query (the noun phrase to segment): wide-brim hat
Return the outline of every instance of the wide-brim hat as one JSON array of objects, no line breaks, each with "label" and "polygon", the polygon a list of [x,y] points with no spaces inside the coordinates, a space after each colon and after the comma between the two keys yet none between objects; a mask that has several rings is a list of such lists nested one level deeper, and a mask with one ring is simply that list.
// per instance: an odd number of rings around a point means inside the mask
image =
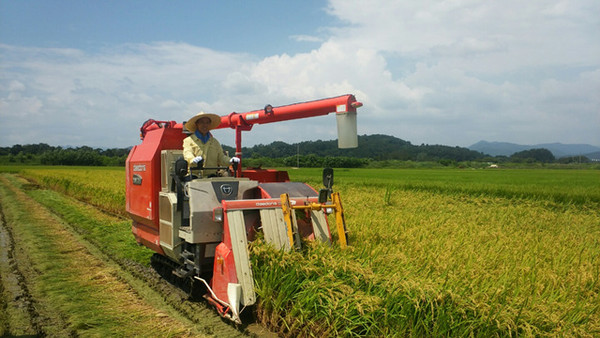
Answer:
[{"label": "wide-brim hat", "polygon": [[195,132],[197,128],[196,127],[196,121],[201,118],[206,117],[210,119],[211,123],[209,129],[213,129],[219,126],[221,122],[221,117],[215,114],[200,112],[187,121],[184,126],[187,130],[191,132]]}]

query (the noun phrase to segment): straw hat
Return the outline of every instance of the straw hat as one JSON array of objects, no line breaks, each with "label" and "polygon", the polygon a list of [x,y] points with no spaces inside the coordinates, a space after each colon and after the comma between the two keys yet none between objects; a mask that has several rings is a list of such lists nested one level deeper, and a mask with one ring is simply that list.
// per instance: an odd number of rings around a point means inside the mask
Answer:
[{"label": "straw hat", "polygon": [[191,132],[195,132],[197,128],[196,127],[196,121],[201,118],[206,117],[210,119],[211,123],[209,129],[213,129],[219,126],[221,122],[221,117],[215,114],[201,112],[196,115],[187,121],[184,126],[187,130]]}]

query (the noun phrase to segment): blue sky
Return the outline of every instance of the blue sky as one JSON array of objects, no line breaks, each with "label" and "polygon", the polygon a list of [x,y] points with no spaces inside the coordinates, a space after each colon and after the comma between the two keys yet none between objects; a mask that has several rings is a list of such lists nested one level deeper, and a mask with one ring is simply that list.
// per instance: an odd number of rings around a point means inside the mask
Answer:
[{"label": "blue sky", "polygon": [[[533,144],[554,142],[600,144],[600,21],[600,2],[593,0],[561,1],[420,1],[354,0],[308,1],[8,1],[0,0],[0,146],[37,143],[100,147],[127,147],[138,143],[139,126],[148,118],[183,121],[202,110],[222,115],[259,109],[269,102],[275,106],[351,93],[364,103],[358,114],[358,134],[388,134],[416,143],[468,146],[480,140]],[[257,126],[244,135],[244,145],[281,141],[292,143],[306,140],[335,139],[335,117],[330,116]],[[214,133],[223,144],[233,145],[233,131],[220,129]]]},{"label": "blue sky", "polygon": [[106,46],[131,43],[145,43],[161,41],[183,42],[225,52],[248,53],[263,57],[279,53],[295,53],[310,50],[310,44],[297,43],[293,37],[297,35],[308,35],[313,36],[335,18],[327,15],[323,9],[326,5],[326,1],[303,1],[299,2],[269,1],[254,2],[240,1],[223,3],[218,1],[180,1],[176,2],[162,1],[3,1],[2,6],[1,36],[3,43],[21,46],[67,48],[74,47],[88,51],[95,51]]}]

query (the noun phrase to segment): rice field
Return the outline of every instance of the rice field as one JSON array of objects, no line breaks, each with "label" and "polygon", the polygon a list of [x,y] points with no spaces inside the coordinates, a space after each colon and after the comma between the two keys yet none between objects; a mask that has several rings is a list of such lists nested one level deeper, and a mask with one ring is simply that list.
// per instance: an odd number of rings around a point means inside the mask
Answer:
[{"label": "rice field", "polygon": [[[336,246],[310,245],[302,252],[284,253],[275,251],[258,241],[251,245],[253,270],[259,301],[256,309],[258,320],[284,336],[437,336],[441,335],[510,336],[599,336],[600,329],[600,170],[474,170],[353,169],[336,171],[334,190],[341,192],[352,246],[342,251]],[[23,169],[22,175],[111,211],[121,212],[124,208],[124,169],[56,168]],[[289,170],[291,180],[307,182],[316,187],[321,186],[319,169]]]},{"label": "rice field", "polygon": [[101,208],[106,211],[126,216],[125,207],[125,175],[124,168],[118,167],[79,167],[57,166],[55,167],[29,167],[21,170],[22,175],[32,179],[42,186],[55,190]]}]

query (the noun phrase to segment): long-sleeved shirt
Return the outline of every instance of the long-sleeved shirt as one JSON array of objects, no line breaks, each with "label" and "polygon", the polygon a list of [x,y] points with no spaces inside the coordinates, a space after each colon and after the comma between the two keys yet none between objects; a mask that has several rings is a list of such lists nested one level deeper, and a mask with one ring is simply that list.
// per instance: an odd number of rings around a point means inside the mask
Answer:
[{"label": "long-sleeved shirt", "polygon": [[[192,162],[193,159],[198,156],[202,156],[204,160],[204,167],[225,167],[229,165],[230,158],[225,155],[221,145],[214,137],[210,137],[208,141],[204,144],[196,135],[192,134],[183,140],[183,154],[184,158],[188,163],[188,168],[196,166]],[[215,170],[205,170],[203,175],[209,175],[215,172]]]}]

